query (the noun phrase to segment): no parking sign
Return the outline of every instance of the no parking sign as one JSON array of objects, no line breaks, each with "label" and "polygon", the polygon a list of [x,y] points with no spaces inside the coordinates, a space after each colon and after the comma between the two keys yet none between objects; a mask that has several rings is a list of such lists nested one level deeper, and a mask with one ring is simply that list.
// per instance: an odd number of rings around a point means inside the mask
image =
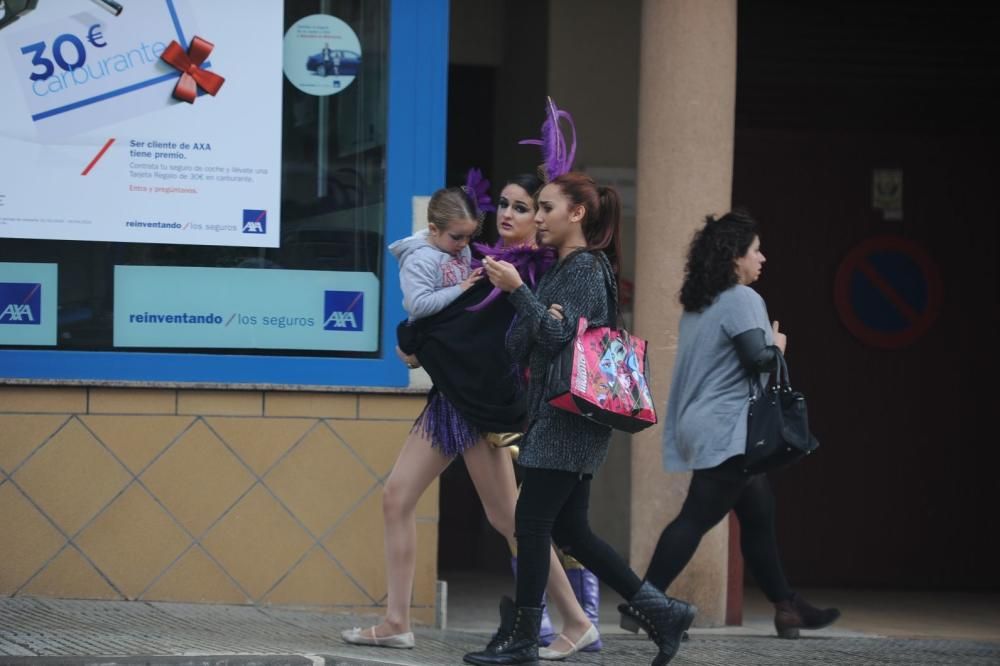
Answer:
[{"label": "no parking sign", "polygon": [[872,346],[888,349],[896,349],[912,343],[929,329],[939,314],[943,298],[943,289],[939,271],[927,253],[916,243],[898,236],[880,236],[865,241],[851,251],[842,262],[836,275],[834,293],[836,307],[843,323],[857,338]]}]

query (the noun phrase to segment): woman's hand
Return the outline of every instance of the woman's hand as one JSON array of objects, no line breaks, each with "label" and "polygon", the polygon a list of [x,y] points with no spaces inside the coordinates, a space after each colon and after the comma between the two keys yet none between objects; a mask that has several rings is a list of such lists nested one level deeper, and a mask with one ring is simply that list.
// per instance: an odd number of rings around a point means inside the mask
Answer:
[{"label": "woman's hand", "polygon": [[464,280],[460,284],[463,292],[468,290],[470,288],[483,277],[483,268],[477,268]]},{"label": "woman's hand", "polygon": [[772,324],[772,330],[774,343],[779,349],[784,356],[787,344],[787,336],[779,331],[779,323],[776,319]]},{"label": "woman's hand", "polygon": [[559,304],[552,304],[548,309],[548,315],[561,322],[564,318],[563,307]]},{"label": "woman's hand", "polygon": [[402,351],[398,345],[397,345],[395,349],[398,357],[411,369],[415,369],[420,367],[420,363],[414,355],[410,355],[406,354]]},{"label": "woman's hand", "polygon": [[494,286],[507,293],[513,292],[524,284],[516,268],[508,262],[504,261],[498,261],[486,256],[483,260],[483,266],[489,279]]}]

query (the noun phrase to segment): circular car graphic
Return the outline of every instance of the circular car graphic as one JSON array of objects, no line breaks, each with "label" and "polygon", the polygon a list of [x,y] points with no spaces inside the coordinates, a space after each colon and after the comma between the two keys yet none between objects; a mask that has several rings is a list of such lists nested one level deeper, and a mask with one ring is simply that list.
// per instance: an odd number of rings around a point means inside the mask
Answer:
[{"label": "circular car graphic", "polygon": [[358,37],[349,25],[339,18],[324,14],[315,14],[296,21],[286,32],[284,40],[283,68],[286,78],[299,90],[310,95],[325,96],[339,93],[349,87],[360,73],[362,50]]}]

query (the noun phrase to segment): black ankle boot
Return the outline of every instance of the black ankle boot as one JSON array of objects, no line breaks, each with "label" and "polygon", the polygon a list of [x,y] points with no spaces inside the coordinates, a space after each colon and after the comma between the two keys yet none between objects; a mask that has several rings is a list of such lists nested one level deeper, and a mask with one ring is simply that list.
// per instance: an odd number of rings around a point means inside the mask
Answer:
[{"label": "black ankle boot", "polygon": [[501,625],[485,650],[464,655],[464,661],[469,664],[494,665],[527,664],[533,666],[538,666],[538,649],[539,631],[542,615],[542,608],[515,607],[514,602],[508,597],[503,597],[500,603]]},{"label": "black ankle boot", "polygon": [[668,597],[648,582],[644,582],[640,589],[627,604],[620,604],[618,608],[622,615],[620,625],[624,629],[636,633],[640,628],[644,630],[659,648],[659,653],[651,664],[655,666],[662,666],[669,663],[679,649],[682,636],[691,625],[698,609],[691,604]]},{"label": "black ankle boot", "polygon": [[814,607],[803,599],[795,592],[792,597],[788,600],[775,603],[775,626],[779,637],[789,639],[795,639],[799,638],[800,629],[814,630],[823,628],[835,622],[842,615],[837,608],[819,609]]}]

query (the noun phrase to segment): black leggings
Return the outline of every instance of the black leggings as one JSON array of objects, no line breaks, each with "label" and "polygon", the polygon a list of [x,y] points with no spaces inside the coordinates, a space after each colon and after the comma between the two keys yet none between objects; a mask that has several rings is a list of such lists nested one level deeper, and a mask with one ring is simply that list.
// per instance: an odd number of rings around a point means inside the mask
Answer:
[{"label": "black leggings", "polygon": [[747,476],[741,471],[742,456],[729,460],[714,468],[695,471],[692,476],[688,494],[680,513],[662,532],[645,578],[660,590],[666,590],[692,557],[705,533],[721,521],[731,510],[735,510],[741,529],[741,549],[748,567],[770,601],[775,603],[791,598],[792,592],[785,577],[777,549],[774,522],[774,499],[765,474]]},{"label": "black leggings", "polygon": [[533,468],[523,468],[521,489],[516,508],[515,529],[518,551],[516,604],[520,607],[540,608],[549,573],[551,544],[553,540],[564,553],[573,557],[626,599],[632,599],[643,583],[621,557],[610,546],[591,531],[588,521],[590,476],[571,472]]}]

